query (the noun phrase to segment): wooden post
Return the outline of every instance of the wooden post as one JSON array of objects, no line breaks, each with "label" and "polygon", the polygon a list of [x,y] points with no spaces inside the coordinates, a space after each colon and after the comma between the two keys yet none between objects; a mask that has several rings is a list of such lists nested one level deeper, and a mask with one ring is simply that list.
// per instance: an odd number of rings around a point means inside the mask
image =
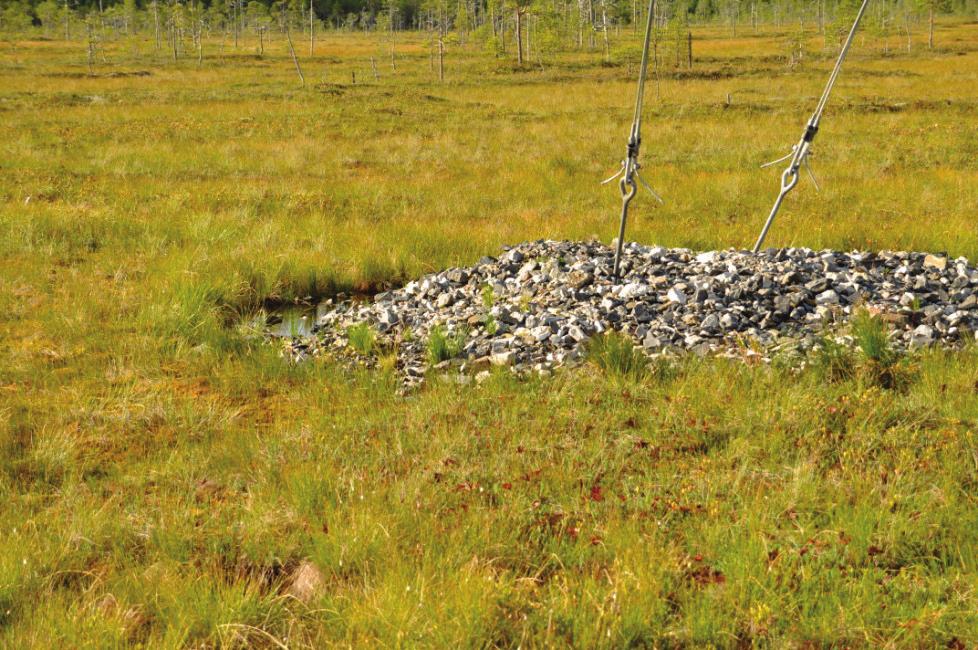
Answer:
[{"label": "wooden post", "polygon": [[692,38],[691,31],[687,31],[687,67],[691,70],[693,67],[693,55]]}]

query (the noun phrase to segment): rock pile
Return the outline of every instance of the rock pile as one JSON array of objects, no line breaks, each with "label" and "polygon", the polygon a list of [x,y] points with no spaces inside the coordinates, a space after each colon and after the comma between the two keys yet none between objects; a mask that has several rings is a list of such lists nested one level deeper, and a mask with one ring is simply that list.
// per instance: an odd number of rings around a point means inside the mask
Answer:
[{"label": "rock pile", "polygon": [[[769,249],[758,254],[734,250],[701,252],[628,244],[619,281],[611,280],[613,250],[596,242],[535,241],[506,249],[498,258],[486,257],[469,268],[454,268],[420,278],[399,289],[376,295],[372,303],[342,301],[328,304],[308,337],[294,337],[286,343],[293,358],[322,354],[353,358],[347,328],[365,323],[375,332],[378,347],[397,352],[397,366],[408,384],[420,382],[429,367],[459,366],[463,372],[492,364],[520,370],[544,371],[579,359],[587,339],[610,329],[626,334],[651,355],[688,350],[695,353],[742,354],[753,348],[761,356],[780,346],[791,345],[806,350],[817,344],[824,332],[845,322],[857,306],[865,306],[891,325],[893,346],[903,349],[958,341],[978,330],[978,270],[965,260],[908,252],[859,252],[815,251],[803,248]],[[455,343],[451,360],[432,359],[430,340],[433,333]]]}]

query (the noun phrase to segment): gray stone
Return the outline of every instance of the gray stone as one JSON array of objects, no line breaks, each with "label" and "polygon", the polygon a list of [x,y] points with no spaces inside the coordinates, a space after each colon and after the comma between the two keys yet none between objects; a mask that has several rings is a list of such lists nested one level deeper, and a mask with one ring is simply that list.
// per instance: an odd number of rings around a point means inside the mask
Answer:
[{"label": "gray stone", "polygon": [[717,329],[720,324],[720,320],[716,314],[710,314],[704,318],[700,325],[701,329],[707,331],[711,332]]},{"label": "gray stone", "polygon": [[[347,328],[366,322],[376,333],[378,349],[396,351],[405,388],[424,382],[430,364],[426,344],[435,325],[465,336],[461,352],[471,373],[495,362],[515,370],[549,373],[554,367],[578,362],[588,338],[612,328],[637,342],[650,354],[666,349],[682,352],[745,355],[737,341],[747,337],[757,351],[750,354],[765,358],[788,345],[803,351],[820,337],[843,329],[858,304],[874,310],[894,331],[893,345],[901,349],[936,344],[951,345],[978,330],[978,270],[965,260],[903,252],[849,253],[803,249],[769,249],[758,255],[736,250],[694,252],[683,249],[648,248],[631,243],[625,247],[624,280],[620,285],[610,278],[614,251],[596,242],[526,242],[471,267],[450,269],[410,281],[404,288],[382,292],[371,302],[358,302],[342,294],[319,307],[312,333],[280,342],[294,361],[327,354],[341,363],[375,365],[377,357],[352,354],[346,336]],[[454,376],[455,360],[441,374]],[[720,338],[735,331],[742,336]]]},{"label": "gray stone", "polygon": [[933,328],[925,324],[921,324],[913,330],[910,342],[912,347],[918,348],[930,345],[934,340],[934,332]]},{"label": "gray stone", "polygon": [[454,301],[453,297],[450,292],[446,292],[439,295],[436,302],[436,306],[439,308],[444,308],[451,305]]}]

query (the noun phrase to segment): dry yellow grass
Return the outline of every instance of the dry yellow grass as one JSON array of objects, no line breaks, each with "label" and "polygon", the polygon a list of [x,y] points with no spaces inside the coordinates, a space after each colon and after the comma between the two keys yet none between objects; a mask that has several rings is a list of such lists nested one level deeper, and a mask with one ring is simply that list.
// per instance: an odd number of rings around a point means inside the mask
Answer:
[{"label": "dry yellow grass", "polygon": [[[298,46],[309,87],[301,89],[281,40],[270,41],[263,59],[207,40],[200,69],[192,59],[173,64],[142,38],[109,43],[90,76],[81,42],[14,41],[0,50],[0,646],[427,646],[824,645],[913,647],[978,643],[978,530],[975,477],[978,357],[973,349],[908,358],[901,392],[881,389],[859,358],[819,359],[806,371],[690,359],[651,378],[615,378],[613,368],[521,382],[499,375],[477,390],[434,383],[411,399],[396,397],[392,378],[381,372],[350,375],[326,362],[289,366],[247,326],[260,308],[349,289],[368,289],[495,252],[501,244],[536,238],[613,237],[620,202],[614,189],[597,187],[623,154],[634,82],[626,65],[602,65],[600,52],[561,54],[521,69],[474,49],[448,48],[446,84],[435,82],[422,37],[401,34],[396,75],[376,35],[330,33],[310,60]],[[860,38],[828,109],[813,160],[824,190],[817,195],[806,178],[786,203],[770,244],[944,250],[977,258],[978,24],[941,23],[937,51],[882,51],[878,38]],[[638,198],[628,235],[642,242],[710,248],[751,245],[777,189],[777,171],[757,169],[797,140],[832,62],[815,36],[800,67],[784,65],[785,36],[695,29],[697,63],[691,73],[664,64],[650,90],[643,160],[666,205]],[[306,561],[319,568],[326,586],[306,603],[287,596],[294,571]],[[846,379],[833,375],[831,363],[852,364]],[[636,43],[616,43],[616,60]]]}]

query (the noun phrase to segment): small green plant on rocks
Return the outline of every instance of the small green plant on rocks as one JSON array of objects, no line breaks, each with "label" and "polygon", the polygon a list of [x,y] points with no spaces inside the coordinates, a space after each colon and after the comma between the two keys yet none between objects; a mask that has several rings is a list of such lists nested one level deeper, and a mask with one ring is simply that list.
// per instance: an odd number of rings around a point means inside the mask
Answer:
[{"label": "small green plant on rocks", "polygon": [[482,289],[481,294],[483,306],[487,309],[491,309],[495,302],[495,296],[493,287],[489,284],[485,284]]},{"label": "small green plant on rocks", "polygon": [[498,330],[498,323],[492,315],[486,315],[484,322],[484,326],[486,333],[491,336],[496,334]]},{"label": "small green plant on rocks", "polygon": [[365,323],[361,323],[347,327],[347,337],[349,346],[361,355],[368,356],[374,352],[376,345],[376,334],[369,324]]},{"label": "small green plant on rocks", "polygon": [[457,357],[461,354],[465,341],[465,332],[459,332],[449,333],[440,325],[434,327],[429,334],[428,343],[428,350],[429,360],[432,365]]}]

